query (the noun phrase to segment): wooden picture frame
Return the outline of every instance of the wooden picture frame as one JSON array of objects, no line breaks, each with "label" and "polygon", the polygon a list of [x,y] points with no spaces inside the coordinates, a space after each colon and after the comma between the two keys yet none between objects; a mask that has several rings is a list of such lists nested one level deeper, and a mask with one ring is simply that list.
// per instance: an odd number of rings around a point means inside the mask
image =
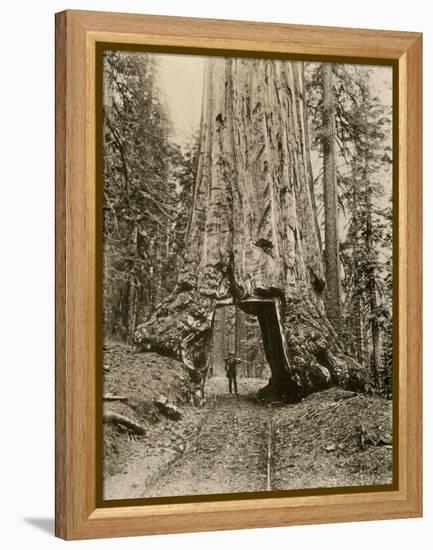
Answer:
[{"label": "wooden picture frame", "polygon": [[[64,539],[73,539],[263,527],[301,524],[417,517],[422,515],[422,382],[421,377],[422,305],[422,34],[414,33],[182,18],[71,10],[56,14],[56,535]],[[95,136],[97,129],[95,107],[96,83],[95,62],[98,43],[118,43],[184,51],[277,56],[315,56],[319,59],[387,61],[394,67],[398,131],[394,143],[398,154],[394,167],[398,191],[395,203],[398,232],[398,260],[394,269],[398,282],[396,339],[398,343],[397,367],[399,390],[395,405],[398,411],[398,483],[389,491],[362,491],[267,498],[217,500],[144,505],[98,506],[96,474],[99,457],[96,442],[97,424],[100,420],[96,399],[99,329],[98,324],[100,273],[97,262],[97,228],[101,221],[95,188],[96,168]]]}]

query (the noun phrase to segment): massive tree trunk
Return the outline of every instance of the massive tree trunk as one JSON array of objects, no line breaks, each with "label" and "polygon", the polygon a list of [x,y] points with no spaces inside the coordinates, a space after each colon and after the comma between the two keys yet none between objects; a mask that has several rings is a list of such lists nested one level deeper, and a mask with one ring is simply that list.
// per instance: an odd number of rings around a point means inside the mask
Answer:
[{"label": "massive tree trunk", "polygon": [[315,184],[310,153],[311,142],[309,129],[307,104],[308,100],[307,91],[305,83],[305,74],[304,70],[301,70],[302,80],[302,87],[304,91],[304,119],[305,143],[306,151],[305,153],[307,165],[307,172],[310,194],[315,222],[315,226],[320,252],[322,252],[322,241],[318,218],[314,184]]},{"label": "massive tree trunk", "polygon": [[335,96],[333,87],[332,64],[325,62],[322,66],[323,119],[323,184],[325,231],[325,251],[324,255],[327,286],[325,292],[325,301],[327,314],[335,329],[341,333],[341,303],[339,245],[337,220],[338,216],[337,203],[337,190],[335,156]]},{"label": "massive tree trunk", "polygon": [[294,401],[311,392],[336,384],[355,390],[364,390],[366,375],[364,369],[346,355],[336,333],[325,313],[322,296],[325,285],[324,271],[315,225],[308,175],[308,148],[306,142],[301,64],[280,61],[213,58],[207,61],[203,118],[201,131],[200,156],[192,213],[186,243],[183,266],[174,292],[161,302],[149,320],[137,328],[136,339],[143,349],[151,349],[180,358],[198,383],[205,379],[209,362],[211,336],[216,305],[235,303],[246,312],[257,315],[260,323],[266,357],[273,373],[266,391],[289,401]]}]

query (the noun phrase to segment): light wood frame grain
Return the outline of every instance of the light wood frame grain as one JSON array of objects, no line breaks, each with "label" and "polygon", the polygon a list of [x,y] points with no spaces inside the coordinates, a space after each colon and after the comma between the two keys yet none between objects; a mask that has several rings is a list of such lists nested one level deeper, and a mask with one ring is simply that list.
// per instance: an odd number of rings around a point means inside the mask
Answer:
[{"label": "light wood frame grain", "polygon": [[[422,304],[422,35],[417,33],[317,27],[80,11],[67,11],[56,14],[56,535],[65,539],[74,539],[229,529],[422,516]],[[213,49],[224,51],[276,54],[332,56],[341,60],[374,59],[391,60],[398,69],[398,136],[394,143],[398,150],[398,208],[398,297],[399,321],[397,331],[399,352],[397,363],[399,384],[398,401],[398,481],[397,490],[272,498],[113,507],[98,507],[95,488],[97,407],[95,401],[96,344],[96,295],[98,284],[95,274],[96,227],[95,216],[95,49],[98,42]]]}]

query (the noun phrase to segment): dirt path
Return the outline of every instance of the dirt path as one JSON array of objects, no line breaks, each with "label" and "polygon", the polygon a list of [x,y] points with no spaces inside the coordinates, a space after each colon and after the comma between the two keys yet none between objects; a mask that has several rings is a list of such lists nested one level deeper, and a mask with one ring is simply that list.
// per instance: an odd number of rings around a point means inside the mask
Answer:
[{"label": "dirt path", "polygon": [[[207,384],[207,402],[203,408],[184,407],[182,419],[176,422],[165,420],[153,426],[142,440],[132,443],[122,471],[106,478],[104,493],[106,499],[137,498],[287,490],[304,488],[390,484],[392,480],[392,404],[379,398],[353,394],[342,390],[335,389],[313,395],[295,405],[278,406],[272,409],[257,401],[254,396],[263,383],[260,379],[239,379],[239,398],[228,394],[226,378],[212,378]],[[269,461],[268,450],[272,448],[272,456]]]},{"label": "dirt path", "polygon": [[213,379],[208,390],[208,401],[206,413],[200,432],[181,458],[171,469],[164,478],[156,481],[143,496],[167,496],[222,493],[251,492],[266,490],[267,473],[266,464],[266,436],[268,428],[268,411],[254,399],[254,395],[264,381],[253,379],[239,379],[240,398],[227,394],[227,381],[223,379]]}]

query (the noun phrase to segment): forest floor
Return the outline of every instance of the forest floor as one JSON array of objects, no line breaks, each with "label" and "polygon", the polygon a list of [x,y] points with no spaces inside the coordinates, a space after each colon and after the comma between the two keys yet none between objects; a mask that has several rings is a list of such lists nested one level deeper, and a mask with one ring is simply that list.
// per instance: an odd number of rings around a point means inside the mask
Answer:
[{"label": "forest floor", "polygon": [[[104,500],[114,499],[298,489],[305,488],[390,484],[392,480],[392,403],[379,397],[361,395],[336,388],[312,395],[295,405],[263,404],[255,398],[256,391],[266,383],[263,379],[238,378],[239,398],[229,394],[227,380],[223,378],[211,378],[206,385],[206,402],[200,407],[195,406],[190,397],[194,389],[188,381],[188,376],[179,362],[150,353],[142,354],[122,344],[106,344],[104,355],[105,374],[104,395],[122,395],[128,398],[123,401],[104,401],[104,409],[126,416],[144,426],[145,434],[138,436],[121,426],[110,423],[104,424]],[[154,403],[162,394],[181,411],[181,418],[173,421],[162,414]]]}]

